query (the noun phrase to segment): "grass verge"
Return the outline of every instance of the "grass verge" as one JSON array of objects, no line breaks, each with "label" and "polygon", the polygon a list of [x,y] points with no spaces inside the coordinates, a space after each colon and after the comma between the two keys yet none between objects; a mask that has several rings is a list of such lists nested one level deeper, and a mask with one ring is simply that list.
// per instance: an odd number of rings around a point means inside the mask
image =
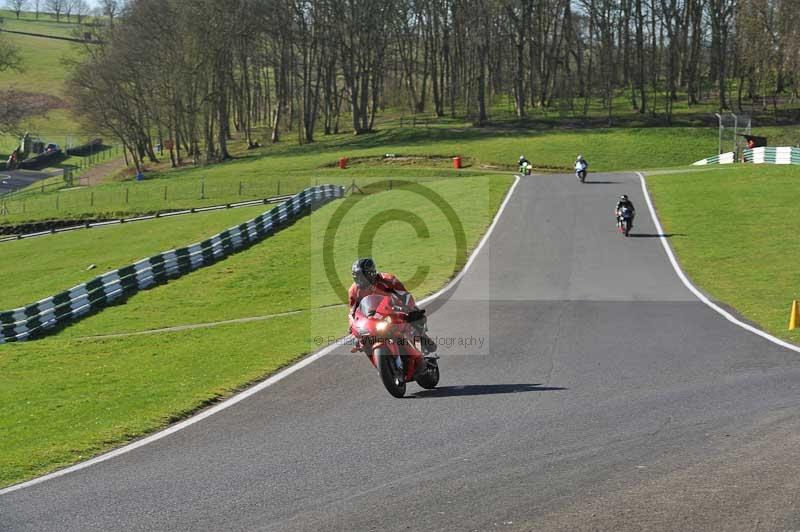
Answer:
[{"label": "grass verge", "polygon": [[[588,158],[592,171],[673,166],[677,163],[687,164],[716,151],[717,134],[710,129],[690,128],[664,128],[543,131],[496,129],[430,127],[426,128],[396,128],[356,137],[349,135],[320,136],[317,143],[304,145],[290,144],[270,145],[255,151],[241,152],[242,158],[215,166],[186,168],[152,174],[149,180],[139,183],[129,181],[109,183],[87,189],[35,194],[6,202],[7,215],[0,218],[0,224],[32,219],[74,217],[94,213],[139,212],[233,201],[248,197],[260,197],[298,191],[316,182],[364,185],[377,179],[409,177],[433,179],[467,174],[512,171],[520,154],[525,154],[537,167],[570,172],[576,155],[581,152]],[[463,156],[468,167],[461,171],[452,170],[450,156]],[[354,163],[347,171],[335,168],[339,157],[349,157]],[[388,153],[403,156],[400,160],[382,157]]]},{"label": "grass verge", "polygon": [[713,298],[734,308],[746,319],[777,336],[795,343],[800,343],[800,330],[787,331],[791,300],[800,298],[800,244],[795,231],[800,224],[800,189],[798,185],[800,166],[741,166],[737,165],[700,173],[694,172],[648,176],[648,184],[655,201],[664,230],[674,235],[670,240],[683,269],[696,284]]},{"label": "grass verge", "polygon": [[[71,141],[73,145],[81,144],[87,137],[98,136],[81,125],[71,111],[67,102],[65,82],[71,68],[66,60],[79,58],[80,45],[60,40],[18,34],[4,33],[4,38],[19,49],[22,70],[5,72],[0,78],[0,91],[12,89],[19,92],[20,96],[34,105],[37,111],[23,119],[17,129],[21,131],[27,131],[47,142],[67,146]],[[43,20],[37,22],[25,19],[18,21],[6,17],[5,27],[10,30],[29,31],[36,28],[44,32],[50,25],[54,31],[71,32],[71,25]],[[18,135],[0,135],[0,158],[4,163],[6,158],[20,143]]]},{"label": "grass verge", "polygon": [[[6,310],[34,302],[113,270],[158,253],[200,241],[221,231],[255,217],[273,206],[257,206],[187,215],[57,234],[24,240],[0,243],[0,269],[4,274],[0,282],[0,310]],[[86,270],[90,265],[96,265],[92,270]]]},{"label": "grass verge", "polygon": [[[322,233],[343,202],[334,202],[266,241],[214,265],[163,286],[134,295],[127,304],[113,307],[41,341],[0,346],[0,432],[3,436],[3,451],[0,455],[0,485],[12,484],[75,462],[167,425],[317,349],[313,337],[341,336],[344,322],[342,308],[326,306],[340,301],[322,270]],[[383,270],[395,272],[402,280],[411,278],[419,265],[429,266],[428,275],[413,284],[417,297],[438,290],[461,265],[452,226],[438,205],[409,190],[394,190],[364,197],[347,215],[332,246],[336,275],[345,284],[353,258],[365,249],[359,243],[364,227],[377,229],[372,253]],[[475,246],[497,210],[513,179],[496,175],[437,181],[423,184],[443,197],[458,216],[469,250]],[[188,324],[293,310],[300,312],[263,321],[176,332],[117,338],[97,338],[92,335],[146,330],[167,325]],[[429,229],[420,236],[405,220],[418,216]],[[387,218],[377,225],[376,214],[403,212],[402,218]]]}]

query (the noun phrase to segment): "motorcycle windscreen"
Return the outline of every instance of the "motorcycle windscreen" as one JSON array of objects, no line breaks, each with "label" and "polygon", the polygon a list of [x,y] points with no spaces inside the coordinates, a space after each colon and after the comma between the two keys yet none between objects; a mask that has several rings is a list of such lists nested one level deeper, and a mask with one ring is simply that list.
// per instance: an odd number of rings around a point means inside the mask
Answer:
[{"label": "motorcycle windscreen", "polygon": [[378,295],[371,295],[363,298],[359,305],[360,312],[365,316],[369,317],[379,312],[379,310],[386,299],[389,299],[388,296]]},{"label": "motorcycle windscreen", "polygon": [[364,297],[359,304],[359,311],[365,316],[370,317],[377,314],[381,318],[403,310],[404,306],[402,300],[394,296],[384,295],[378,295],[377,294]]}]

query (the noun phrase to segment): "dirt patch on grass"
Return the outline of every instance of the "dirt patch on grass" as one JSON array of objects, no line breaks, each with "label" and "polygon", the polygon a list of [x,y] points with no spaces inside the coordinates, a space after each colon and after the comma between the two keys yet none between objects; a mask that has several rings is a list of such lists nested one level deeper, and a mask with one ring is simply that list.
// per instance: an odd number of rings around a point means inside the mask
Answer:
[{"label": "dirt patch on grass", "polygon": [[[347,166],[394,166],[436,168],[452,168],[453,163],[453,159],[456,155],[451,156],[441,155],[421,155],[399,154],[387,154],[380,156],[371,156],[347,158]],[[461,157],[461,164],[463,168],[467,168],[473,165],[473,160],[468,157]],[[334,168],[339,166],[338,160],[327,164],[323,168]]]},{"label": "dirt patch on grass", "polygon": [[0,90],[0,125],[12,126],[29,117],[36,116],[43,116],[49,111],[68,107],[67,102],[55,96],[39,93],[25,92],[11,89],[9,90]]},{"label": "dirt patch on grass", "polygon": [[80,177],[80,183],[83,185],[92,186],[106,182],[112,181],[127,169],[124,159],[124,157],[93,166],[84,172]]},{"label": "dirt patch on grass", "polygon": [[[453,158],[456,156],[430,155],[387,154],[380,156],[371,156],[347,158],[347,167],[375,167],[386,166],[397,167],[440,168],[453,168]],[[498,172],[516,172],[519,167],[515,164],[480,163],[472,158],[461,156],[461,168],[468,169],[470,168]],[[534,169],[540,173],[565,172],[571,171],[571,167],[561,166],[535,165]],[[325,164],[322,168],[335,168],[339,165],[338,161]]]},{"label": "dirt patch on grass", "polygon": [[52,110],[65,108],[69,107],[67,102],[59,97],[47,94],[21,91],[13,89],[0,91],[0,106],[11,109],[16,109],[16,114],[20,114],[24,117],[34,114],[42,114]]}]

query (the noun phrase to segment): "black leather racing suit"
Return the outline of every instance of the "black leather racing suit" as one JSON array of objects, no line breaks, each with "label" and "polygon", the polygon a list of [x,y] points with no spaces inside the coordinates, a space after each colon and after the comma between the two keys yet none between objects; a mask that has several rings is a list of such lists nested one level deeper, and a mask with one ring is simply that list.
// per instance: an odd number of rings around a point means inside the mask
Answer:
[{"label": "black leather racing suit", "polygon": [[635,218],[636,212],[635,208],[630,200],[625,201],[623,200],[619,200],[615,208],[615,214],[619,223],[620,212],[623,207],[627,207],[631,211],[632,215],[631,222],[630,226],[633,227],[633,222]]}]

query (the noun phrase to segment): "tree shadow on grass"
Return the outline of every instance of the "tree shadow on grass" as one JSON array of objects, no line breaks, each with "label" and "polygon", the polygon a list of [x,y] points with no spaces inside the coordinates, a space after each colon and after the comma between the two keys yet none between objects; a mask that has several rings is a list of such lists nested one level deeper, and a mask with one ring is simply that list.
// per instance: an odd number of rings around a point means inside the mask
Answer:
[{"label": "tree shadow on grass", "polygon": [[429,390],[422,390],[408,397],[413,398],[425,398],[448,397],[471,396],[506,394],[510,394],[528,392],[535,392],[558,391],[567,390],[567,388],[542,386],[541,384],[489,384],[483,385],[445,386]]}]

